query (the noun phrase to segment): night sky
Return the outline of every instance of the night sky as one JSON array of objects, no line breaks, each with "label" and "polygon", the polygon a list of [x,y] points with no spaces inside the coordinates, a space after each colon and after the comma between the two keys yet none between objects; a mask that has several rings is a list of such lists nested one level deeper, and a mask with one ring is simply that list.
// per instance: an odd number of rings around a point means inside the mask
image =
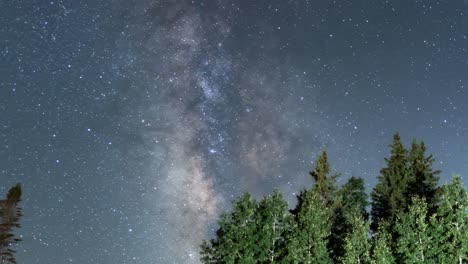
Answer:
[{"label": "night sky", "polygon": [[217,0],[109,0],[95,1],[73,0],[0,0],[0,148],[1,196],[17,181],[23,184],[22,227],[16,232],[24,239],[17,248],[17,263],[33,264],[54,263],[106,264],[123,263],[198,263],[198,244],[213,233],[218,215],[229,209],[232,199],[249,190],[257,198],[279,188],[293,207],[296,192],[313,183],[308,174],[319,151],[326,147],[333,170],[341,172],[340,185],[353,175],[364,177],[368,190],[374,186],[395,131],[399,131],[406,145],[414,138],[423,139],[436,160],[435,169],[442,169],[441,184],[458,172],[467,186],[468,159],[468,2],[464,0],[326,0],[315,1]]}]

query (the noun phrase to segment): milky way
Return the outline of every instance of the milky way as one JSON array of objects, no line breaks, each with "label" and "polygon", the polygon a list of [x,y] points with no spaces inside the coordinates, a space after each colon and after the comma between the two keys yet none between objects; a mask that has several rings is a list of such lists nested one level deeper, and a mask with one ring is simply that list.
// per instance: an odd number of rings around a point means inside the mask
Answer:
[{"label": "milky way", "polygon": [[102,1],[6,1],[0,2],[0,125],[2,192],[18,181],[24,185],[22,228],[18,232],[23,238],[17,253],[19,263],[199,263],[198,248],[201,241],[213,235],[219,215],[229,209],[231,200],[249,190],[256,198],[280,188],[290,205],[294,205],[296,192],[312,184],[308,173],[318,152],[327,148],[333,169],[341,173],[340,184],[352,175],[364,177],[370,190],[387,154],[392,134],[398,130],[407,144],[414,138],[423,139],[436,159],[435,168],[443,170],[442,182],[457,172],[463,176],[468,169],[468,109],[466,105],[468,78],[468,5],[464,0],[438,1],[238,1],[230,0],[198,1],[164,0]]}]

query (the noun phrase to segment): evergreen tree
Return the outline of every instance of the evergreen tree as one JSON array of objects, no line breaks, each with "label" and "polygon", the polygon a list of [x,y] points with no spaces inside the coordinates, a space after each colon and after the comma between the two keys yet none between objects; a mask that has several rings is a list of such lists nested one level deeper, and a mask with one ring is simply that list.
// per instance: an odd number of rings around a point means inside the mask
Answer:
[{"label": "evergreen tree", "polygon": [[397,246],[397,250],[400,259],[399,263],[435,263],[431,257],[433,255],[431,251],[432,250],[431,231],[428,222],[426,221],[427,211],[427,205],[423,198],[413,197],[412,204],[409,208],[409,211],[401,214],[398,220],[395,228],[399,235]]},{"label": "evergreen tree", "polygon": [[373,246],[371,255],[371,259],[370,264],[392,264],[396,263],[394,257],[392,253],[391,245],[392,241],[391,235],[388,231],[389,228],[385,226],[386,224],[385,222],[381,222],[378,227],[378,231],[373,239]]},{"label": "evergreen tree", "polygon": [[333,208],[333,221],[328,246],[330,254],[336,263],[344,256],[344,250],[345,238],[352,230],[351,219],[349,218],[354,216],[357,212],[366,222],[368,218],[368,214],[365,208],[368,206],[367,195],[365,191],[364,182],[362,178],[352,177],[342,187],[337,193]]},{"label": "evergreen tree", "polygon": [[219,224],[220,226],[216,234],[216,238],[209,241],[204,241],[201,246],[200,259],[203,263],[221,263],[232,264],[236,263],[243,264],[255,263],[255,256],[258,251],[256,226],[255,213],[256,215],[257,202],[251,198],[251,194],[247,193],[234,202],[232,213],[222,215]]},{"label": "evergreen tree", "polygon": [[435,213],[439,200],[438,189],[437,185],[438,185],[440,171],[432,169],[432,166],[434,159],[432,155],[426,156],[426,148],[424,142],[422,141],[418,144],[414,139],[413,141],[409,155],[410,169],[410,177],[407,184],[406,197],[407,201],[411,201],[411,196],[417,196],[425,199],[428,209],[428,214],[429,216]]},{"label": "evergreen tree", "polygon": [[370,244],[368,240],[369,224],[364,220],[362,216],[362,212],[356,211],[356,213],[349,215],[348,219],[347,219],[351,228],[350,233],[346,236],[344,246],[344,257],[341,258],[343,264],[354,264],[369,263],[369,257]]},{"label": "evergreen tree", "polygon": [[273,196],[264,197],[260,202],[256,214],[257,239],[256,244],[259,249],[256,255],[256,263],[278,263],[284,255],[285,247],[284,232],[287,230],[289,222],[289,217],[288,206],[282,195],[279,191],[275,191]]},{"label": "evergreen tree", "polygon": [[[310,173],[315,182],[313,187],[300,193],[296,208],[289,212],[286,203],[279,192],[275,191],[273,195],[265,197],[258,203],[247,194],[234,201],[232,212],[222,215],[216,237],[209,241],[204,241],[201,246],[201,262],[207,264],[230,263],[239,263],[243,264],[260,263],[354,263],[390,264],[397,263],[445,263],[462,264],[468,260],[468,195],[461,182],[460,177],[454,177],[452,182],[438,190],[437,184],[439,172],[432,169],[433,157],[425,154],[426,149],[423,143],[413,143],[409,154],[402,145],[398,134],[395,134],[386,167],[380,171],[379,180],[372,192],[372,246],[368,238],[369,232],[368,216],[366,209],[368,204],[363,179],[352,177],[340,190],[336,188],[336,175],[330,177],[330,168],[325,150],[318,157],[315,168]],[[14,242],[11,230],[21,213],[13,214],[22,191],[19,187],[11,190],[1,207],[2,213],[1,237],[2,263],[8,262],[15,263],[6,258],[13,255],[13,251],[6,250]],[[431,216],[431,207],[436,213]]]},{"label": "evergreen tree", "polygon": [[371,214],[372,218],[371,228],[375,233],[380,222],[385,221],[392,225],[395,221],[397,213],[407,207],[407,203],[405,195],[409,173],[407,151],[401,142],[399,134],[395,133],[393,137],[393,142],[390,146],[391,150],[390,158],[385,159],[388,166],[382,169],[378,178],[378,182],[371,194],[372,202]]},{"label": "evergreen tree", "polygon": [[331,212],[331,231],[330,235],[328,239],[327,247],[330,255],[334,263],[339,263],[344,255],[345,251],[344,247],[345,245],[345,239],[348,234],[352,231],[352,226],[350,225],[350,221],[348,221],[349,216],[348,213],[342,204],[341,199],[337,199],[337,200],[332,208],[330,208]]},{"label": "evergreen tree", "polygon": [[327,250],[327,239],[330,234],[330,210],[325,206],[318,189],[303,190],[300,196],[302,199],[301,205],[296,208],[296,212],[291,230],[286,237],[288,242],[286,247],[287,251],[286,257],[284,261],[286,263],[302,264],[321,263],[332,263]]},{"label": "evergreen tree", "polygon": [[16,263],[14,256],[15,250],[10,247],[18,243],[21,239],[15,237],[13,233],[13,228],[20,228],[19,220],[22,215],[21,210],[18,206],[18,204],[21,200],[21,195],[22,193],[20,184],[17,184],[9,190],[7,195],[7,199],[0,201],[0,263]]},{"label": "evergreen tree", "polygon": [[437,257],[438,263],[456,263],[461,264],[468,261],[468,194],[463,185],[459,176],[455,176],[450,184],[442,186],[442,197],[440,205],[435,216],[430,219],[434,230],[434,248],[436,251],[434,255]]},{"label": "evergreen tree", "polygon": [[317,159],[315,169],[309,172],[314,181],[314,185],[313,188],[316,189],[320,197],[325,203],[325,205],[329,206],[333,203],[334,195],[337,189],[336,184],[336,180],[339,175],[338,174],[330,175],[330,165],[328,159],[327,153],[324,149]]},{"label": "evergreen tree", "polygon": [[339,196],[341,197],[342,205],[346,212],[352,213],[356,210],[360,213],[364,220],[367,221],[369,216],[367,211],[367,207],[369,204],[364,184],[364,180],[361,178],[352,176],[347,183],[343,185],[339,192]]}]

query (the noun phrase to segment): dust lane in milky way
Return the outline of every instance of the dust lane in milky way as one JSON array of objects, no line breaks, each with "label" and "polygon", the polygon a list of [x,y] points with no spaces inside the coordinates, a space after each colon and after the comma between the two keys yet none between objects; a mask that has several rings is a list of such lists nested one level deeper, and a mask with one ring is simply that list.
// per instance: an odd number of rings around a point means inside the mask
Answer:
[{"label": "dust lane in milky way", "polygon": [[149,0],[117,1],[7,1],[0,2],[0,107],[2,111],[0,125],[2,192],[18,181],[24,185],[22,236],[17,255],[19,263],[198,263],[198,244],[212,234],[219,214],[229,209],[231,200],[248,190],[258,197],[279,188],[292,205],[295,201],[295,193],[312,183],[307,173],[320,149],[327,149],[334,169],[342,173],[340,183],[352,175],[364,177],[370,190],[384,161],[393,132],[398,130],[407,144],[414,138],[423,139],[437,160],[436,168],[443,170],[442,183],[454,174],[468,171],[467,83],[468,59],[468,5],[464,0],[442,1],[242,1],[220,0],[213,1]]}]

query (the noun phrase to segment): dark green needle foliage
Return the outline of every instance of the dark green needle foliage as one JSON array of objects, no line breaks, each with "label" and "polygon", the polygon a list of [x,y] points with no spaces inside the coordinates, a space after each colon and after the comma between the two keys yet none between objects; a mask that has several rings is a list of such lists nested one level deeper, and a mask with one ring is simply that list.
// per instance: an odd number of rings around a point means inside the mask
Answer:
[{"label": "dark green needle foliage", "polygon": [[18,184],[9,190],[6,200],[1,200],[0,203],[0,263],[16,263],[14,256],[15,250],[12,249],[12,246],[16,245],[21,240],[15,236],[13,232],[13,228],[19,228],[20,226],[19,222],[21,215],[22,217],[21,208],[17,206],[21,200],[21,188],[20,184]]},{"label": "dark green needle foliage", "polygon": [[410,173],[409,169],[408,154],[401,141],[399,134],[395,133],[393,137],[393,143],[390,145],[391,153],[390,157],[386,159],[387,165],[385,168],[381,169],[377,184],[371,193],[372,203],[371,215],[372,217],[371,229],[376,232],[380,221],[386,221],[391,224],[395,223],[396,215],[406,207],[407,207],[406,194],[407,183]]},{"label": "dark green needle foliage", "polygon": [[367,221],[369,216],[367,210],[369,203],[364,184],[364,180],[362,178],[352,176],[348,181],[339,191],[339,196],[341,197],[342,205],[346,212],[353,213],[357,210],[361,215],[363,219]]},{"label": "dark green needle foliage", "polygon": [[436,210],[439,202],[438,185],[440,170],[434,170],[432,166],[434,159],[432,155],[426,155],[426,148],[424,143],[422,140],[419,144],[415,141],[413,141],[409,155],[410,169],[410,175],[408,182],[406,193],[406,198],[409,202],[412,196],[417,196],[425,199],[428,209],[428,215],[432,215]]},{"label": "dark green needle foliage", "polygon": [[[432,169],[433,157],[425,153],[426,149],[424,144],[413,141],[410,153],[405,149],[398,134],[394,134],[391,152],[385,168],[381,169],[377,184],[371,192],[371,224],[367,210],[368,202],[363,178],[352,177],[338,190],[336,183],[337,174],[331,175],[327,154],[324,150],[317,159],[315,167],[310,173],[315,183],[310,189],[304,189],[297,197],[297,204],[293,210],[288,210],[288,205],[278,190],[270,196],[265,196],[258,203],[248,193],[233,202],[232,211],[221,216],[215,238],[202,242],[200,254],[202,263],[217,264],[283,263],[287,264],[336,263],[390,264],[399,263],[450,263],[457,264],[468,263],[468,195],[459,176],[454,177],[451,183],[439,188],[437,184],[439,171]],[[2,208],[15,208],[20,196],[20,189],[12,189]],[[21,213],[18,211],[17,217],[3,218],[2,232],[9,235]],[[4,256],[12,256],[9,243],[2,243]],[[4,241],[13,237],[3,235]]]},{"label": "dark green needle foliage", "polygon": [[337,189],[336,184],[336,180],[339,175],[338,174],[330,175],[330,165],[328,161],[328,157],[327,153],[324,149],[317,159],[315,168],[311,171],[309,173],[314,180],[314,184],[313,189],[316,189],[319,196],[325,203],[325,205],[330,206],[333,202],[335,193]]},{"label": "dark green needle foliage", "polygon": [[330,236],[328,246],[330,254],[335,261],[335,262],[343,257],[344,251],[345,237],[352,231],[351,220],[357,213],[364,221],[368,221],[368,214],[366,209],[368,205],[368,198],[365,191],[364,182],[362,178],[352,176],[342,187],[337,193],[332,209],[333,209],[333,222]]}]

